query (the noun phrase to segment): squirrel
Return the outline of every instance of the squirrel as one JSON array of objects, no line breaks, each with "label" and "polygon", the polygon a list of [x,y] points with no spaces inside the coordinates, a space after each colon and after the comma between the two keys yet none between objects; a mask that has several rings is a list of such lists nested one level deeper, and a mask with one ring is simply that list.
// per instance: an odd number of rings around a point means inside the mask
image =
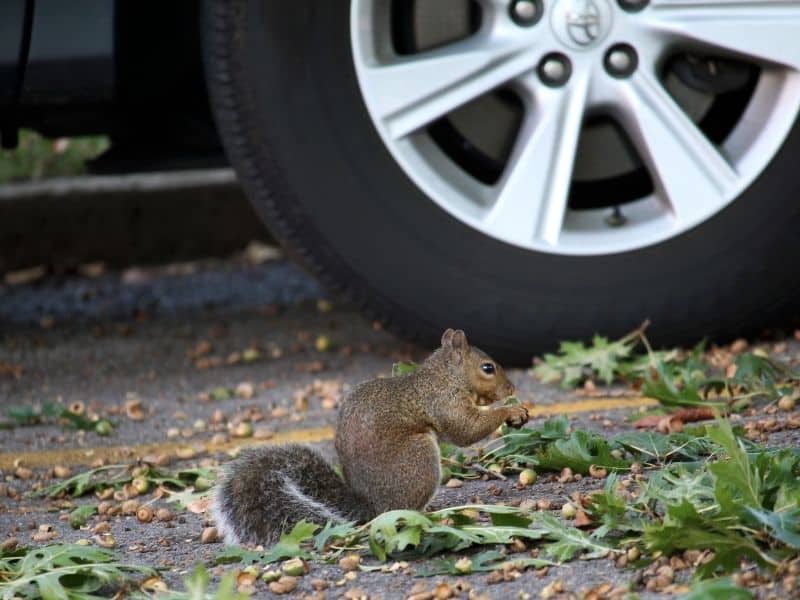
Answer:
[{"label": "squirrel", "polygon": [[396,377],[374,379],[357,385],[342,403],[334,444],[342,467],[343,480],[317,451],[304,445],[263,446],[245,450],[229,466],[222,482],[218,485],[212,509],[219,531],[228,544],[272,545],[297,522],[304,519],[323,526],[326,522],[367,522],[383,512],[398,509],[423,510],[435,494],[441,478],[438,440],[466,447],[486,437],[504,423],[519,429],[529,420],[524,406],[490,405],[515,393],[501,366],[480,349],[470,346],[463,331],[447,329],[442,336],[441,345],[412,373]]}]

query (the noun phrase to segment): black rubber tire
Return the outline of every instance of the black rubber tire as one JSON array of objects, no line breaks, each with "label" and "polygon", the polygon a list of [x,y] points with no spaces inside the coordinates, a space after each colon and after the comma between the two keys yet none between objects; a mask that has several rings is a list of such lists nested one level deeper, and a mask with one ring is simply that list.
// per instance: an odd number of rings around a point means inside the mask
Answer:
[{"label": "black rubber tire", "polygon": [[323,283],[402,336],[432,345],[446,326],[465,328],[472,342],[505,360],[528,362],[533,353],[554,348],[559,339],[586,338],[595,332],[618,336],[649,318],[653,323],[649,333],[657,344],[692,343],[703,337],[720,340],[751,332],[786,315],[796,307],[795,232],[800,220],[800,181],[797,158],[800,154],[800,129],[796,124],[779,155],[741,198],[699,227],[659,245],[632,252],[596,257],[565,257],[522,250],[483,235],[444,213],[406,177],[380,141],[361,99],[351,55],[348,2],[344,0],[277,2],[253,0],[204,0],[206,68],[218,125],[229,155],[255,207],[276,235]]}]

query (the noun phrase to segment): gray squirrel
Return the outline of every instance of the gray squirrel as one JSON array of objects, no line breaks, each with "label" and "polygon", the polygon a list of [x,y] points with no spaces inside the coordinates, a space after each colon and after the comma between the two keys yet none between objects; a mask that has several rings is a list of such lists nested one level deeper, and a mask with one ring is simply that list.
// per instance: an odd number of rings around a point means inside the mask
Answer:
[{"label": "gray squirrel", "polygon": [[489,406],[513,394],[515,390],[500,365],[479,349],[469,346],[464,331],[448,329],[443,334],[441,344],[413,373],[390,378],[369,380],[355,387],[342,403],[334,444],[345,476],[343,481],[316,450],[303,445],[265,446],[245,450],[229,466],[223,481],[218,485],[212,511],[219,530],[228,544],[272,545],[297,522],[303,519],[318,524],[349,521],[366,522],[386,511],[397,509],[423,510],[436,492],[440,479],[439,440],[462,446],[470,445],[486,437],[504,423],[521,428],[528,420],[527,410],[520,406]]}]

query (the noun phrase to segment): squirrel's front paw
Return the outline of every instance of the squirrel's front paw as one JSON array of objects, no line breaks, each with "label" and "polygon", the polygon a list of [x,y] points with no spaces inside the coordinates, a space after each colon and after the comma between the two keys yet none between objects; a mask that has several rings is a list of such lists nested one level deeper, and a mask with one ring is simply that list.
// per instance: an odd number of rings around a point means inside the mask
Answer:
[{"label": "squirrel's front paw", "polygon": [[510,406],[512,407],[507,407],[508,413],[505,423],[512,428],[520,428],[528,422],[529,418],[527,409],[521,406]]}]

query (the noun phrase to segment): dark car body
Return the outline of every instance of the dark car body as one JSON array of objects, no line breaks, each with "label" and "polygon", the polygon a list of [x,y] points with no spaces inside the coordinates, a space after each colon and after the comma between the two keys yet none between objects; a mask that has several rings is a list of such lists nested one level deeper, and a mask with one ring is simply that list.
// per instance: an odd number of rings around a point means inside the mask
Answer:
[{"label": "dark car body", "polygon": [[4,147],[15,147],[19,127],[31,128],[49,136],[108,133],[114,140],[116,152],[144,158],[153,153],[164,155],[181,151],[196,153],[219,153],[220,149],[209,107],[203,74],[199,26],[199,3],[195,0],[174,0],[158,2],[151,0],[3,0],[0,4],[0,130]]}]

